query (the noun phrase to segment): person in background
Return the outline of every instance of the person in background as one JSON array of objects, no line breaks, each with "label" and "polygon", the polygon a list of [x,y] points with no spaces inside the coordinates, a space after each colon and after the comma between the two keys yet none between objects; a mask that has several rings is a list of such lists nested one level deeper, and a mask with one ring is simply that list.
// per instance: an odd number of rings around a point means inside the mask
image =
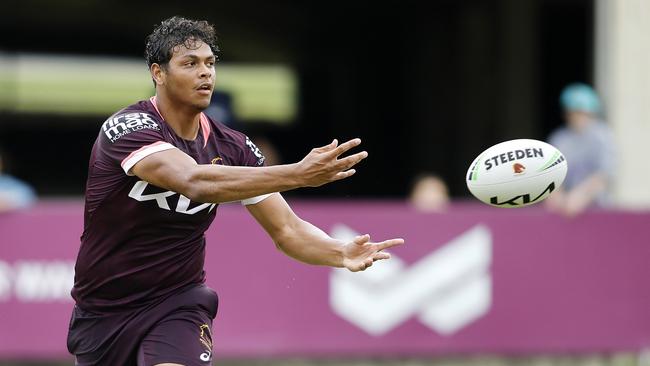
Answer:
[{"label": "person in background", "polygon": [[588,84],[574,83],[565,87],[560,96],[560,103],[563,109],[566,124],[553,131],[547,141],[556,147],[564,154],[568,164],[568,171],[564,182],[561,187],[548,198],[546,202],[547,208],[569,217],[576,216],[589,207],[607,207],[610,203],[610,196],[615,166],[615,145],[613,135],[610,129],[601,118],[601,105],[598,95]]},{"label": "person in background", "polygon": [[0,151],[0,213],[30,207],[36,200],[36,194],[33,188],[27,183],[4,172],[3,156]]},{"label": "person in background", "polygon": [[440,212],[446,210],[449,203],[449,197],[447,185],[442,178],[437,175],[430,173],[423,173],[416,176],[409,195],[409,203],[418,210],[424,212]]}]

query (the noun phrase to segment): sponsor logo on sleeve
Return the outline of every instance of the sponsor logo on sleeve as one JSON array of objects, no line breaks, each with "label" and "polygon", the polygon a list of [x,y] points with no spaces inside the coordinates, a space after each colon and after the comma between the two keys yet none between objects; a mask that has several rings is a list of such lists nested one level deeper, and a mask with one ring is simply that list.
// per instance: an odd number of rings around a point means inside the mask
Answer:
[{"label": "sponsor logo on sleeve", "polygon": [[120,114],[105,121],[102,127],[102,131],[112,144],[122,137],[132,132],[146,129],[153,130],[161,130],[158,124],[152,117],[152,116],[146,113],[128,113],[124,114]]},{"label": "sponsor logo on sleeve", "polygon": [[260,166],[264,164],[265,158],[261,151],[249,138],[250,137],[246,137],[246,141],[245,142],[246,144],[251,150],[256,157],[258,161],[257,160],[257,165]]}]

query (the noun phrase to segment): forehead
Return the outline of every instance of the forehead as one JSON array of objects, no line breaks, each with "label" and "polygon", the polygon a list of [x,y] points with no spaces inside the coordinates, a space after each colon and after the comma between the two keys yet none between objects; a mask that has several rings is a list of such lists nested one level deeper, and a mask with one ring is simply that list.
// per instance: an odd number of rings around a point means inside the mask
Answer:
[{"label": "forehead", "polygon": [[214,55],[210,46],[204,42],[200,40],[189,40],[184,43],[176,46],[172,50],[172,59],[177,58],[181,58],[187,56],[192,56],[202,58],[207,58]]}]

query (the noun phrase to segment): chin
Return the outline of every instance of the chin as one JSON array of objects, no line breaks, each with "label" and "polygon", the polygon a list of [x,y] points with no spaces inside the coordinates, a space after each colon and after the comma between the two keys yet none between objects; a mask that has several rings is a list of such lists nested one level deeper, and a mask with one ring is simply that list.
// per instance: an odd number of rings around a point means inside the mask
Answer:
[{"label": "chin", "polygon": [[208,101],[195,101],[192,105],[194,108],[200,111],[202,111],[206,109],[210,106],[210,100],[206,100]]}]

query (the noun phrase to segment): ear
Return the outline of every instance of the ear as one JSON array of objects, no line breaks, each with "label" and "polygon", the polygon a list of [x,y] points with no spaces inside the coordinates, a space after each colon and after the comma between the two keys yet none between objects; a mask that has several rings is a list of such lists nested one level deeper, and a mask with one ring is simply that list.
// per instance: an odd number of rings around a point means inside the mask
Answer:
[{"label": "ear", "polygon": [[152,77],[156,85],[163,85],[165,81],[166,77],[166,73],[163,67],[157,63],[153,63],[150,68],[150,72]]}]

